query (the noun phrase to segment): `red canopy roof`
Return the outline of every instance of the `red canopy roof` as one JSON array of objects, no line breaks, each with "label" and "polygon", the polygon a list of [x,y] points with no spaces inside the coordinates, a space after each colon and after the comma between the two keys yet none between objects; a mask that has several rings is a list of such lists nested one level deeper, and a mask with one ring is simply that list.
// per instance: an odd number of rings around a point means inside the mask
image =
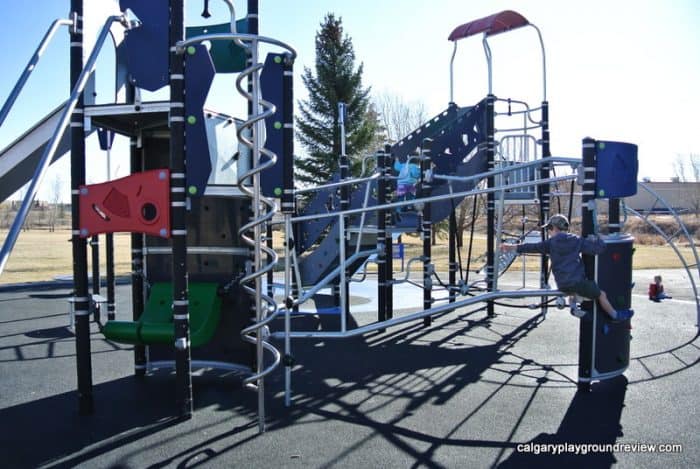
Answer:
[{"label": "red canopy roof", "polygon": [[506,10],[501,12],[479,19],[466,23],[455,28],[448,38],[451,41],[455,41],[484,32],[487,36],[497,34],[521,27],[529,24],[528,20],[518,13],[510,10]]}]

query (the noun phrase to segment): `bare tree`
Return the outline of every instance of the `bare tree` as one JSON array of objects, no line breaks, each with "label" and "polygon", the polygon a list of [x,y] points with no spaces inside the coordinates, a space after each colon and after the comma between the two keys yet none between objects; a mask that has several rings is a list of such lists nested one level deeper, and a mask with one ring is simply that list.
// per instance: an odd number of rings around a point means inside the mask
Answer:
[{"label": "bare tree", "polygon": [[384,92],[375,97],[375,105],[385,132],[387,140],[391,143],[398,141],[425,123],[429,119],[424,103],[420,101],[408,101],[400,96]]},{"label": "bare tree", "polygon": [[51,198],[49,202],[48,213],[48,223],[49,231],[51,232],[55,231],[56,222],[58,215],[59,205],[61,201],[62,178],[57,174],[52,182],[51,189]]},{"label": "bare tree", "polygon": [[677,154],[673,166],[677,178],[680,183],[684,183],[693,184],[693,190],[687,191],[683,191],[687,194],[684,201],[696,216],[700,216],[700,154],[696,153],[692,153],[685,155]]}]

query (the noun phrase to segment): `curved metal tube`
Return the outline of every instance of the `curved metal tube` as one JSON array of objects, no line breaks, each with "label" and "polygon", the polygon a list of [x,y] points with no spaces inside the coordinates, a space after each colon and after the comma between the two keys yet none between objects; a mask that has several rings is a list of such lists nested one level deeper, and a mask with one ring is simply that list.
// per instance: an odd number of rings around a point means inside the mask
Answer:
[{"label": "curved metal tube", "polygon": [[455,41],[451,58],[450,63],[449,83],[450,99],[450,103],[454,103],[454,60],[456,55],[457,47],[457,41]]},{"label": "curved metal tube", "polygon": [[531,23],[528,25],[532,27],[536,30],[540,44],[541,48],[542,56],[542,62],[543,84],[543,101],[547,101],[547,85],[546,62],[546,57],[545,48],[541,32],[538,27]]},{"label": "curved metal tube", "polygon": [[483,36],[482,43],[484,50],[487,62],[488,84],[488,94],[491,95],[492,93],[492,55],[490,47],[488,43],[486,32]]},{"label": "curved metal tube", "polygon": [[29,77],[34,70],[46,48],[60,26],[70,26],[74,24],[71,20],[63,19],[57,19],[52,24],[41,41],[33,55],[30,59],[22,74],[10,93],[0,112],[0,125],[1,127]]},{"label": "curved metal tube", "polygon": [[82,71],[78,78],[59,120],[58,124],[42,155],[40,162],[29,184],[26,195],[9,231],[0,252],[0,275],[1,275],[16,241],[22,226],[28,214],[39,187],[47,171],[59,144],[60,138],[68,125],[72,114],[76,107],[79,99],[88,81],[90,74],[96,63],[98,56],[107,37],[112,23],[123,21],[123,15],[115,15],[108,18]]},{"label": "curved metal tube", "polygon": [[280,47],[288,51],[291,55],[292,60],[296,59],[297,54],[294,48],[281,41],[268,37],[242,33],[212,33],[193,37],[183,41],[179,41],[176,45],[176,49],[179,54],[185,53],[187,46],[200,43],[206,41],[229,40],[240,40],[244,42],[250,42],[251,46],[245,45],[248,47],[253,47],[259,42]]}]

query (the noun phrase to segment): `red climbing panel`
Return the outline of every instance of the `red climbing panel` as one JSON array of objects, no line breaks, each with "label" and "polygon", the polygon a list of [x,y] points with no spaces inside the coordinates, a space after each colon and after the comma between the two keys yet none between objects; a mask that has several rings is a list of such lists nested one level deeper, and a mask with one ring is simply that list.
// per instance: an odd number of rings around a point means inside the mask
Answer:
[{"label": "red climbing panel", "polygon": [[528,20],[518,13],[510,10],[506,10],[499,13],[475,20],[456,27],[448,37],[449,41],[456,41],[483,32],[488,36],[497,34],[521,27],[529,24]]},{"label": "red climbing panel", "polygon": [[80,222],[80,237],[86,237],[102,233],[127,232],[138,232],[166,238],[170,238],[170,169],[157,169],[133,174],[129,176],[104,183],[80,186],[79,210]]}]

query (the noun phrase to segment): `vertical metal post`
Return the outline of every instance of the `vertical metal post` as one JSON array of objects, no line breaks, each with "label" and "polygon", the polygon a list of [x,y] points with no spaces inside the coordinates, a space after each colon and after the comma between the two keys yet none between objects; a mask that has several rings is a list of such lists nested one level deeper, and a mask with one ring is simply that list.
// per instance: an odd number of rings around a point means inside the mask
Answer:
[{"label": "vertical metal post", "polygon": [[99,236],[95,235],[90,238],[91,257],[92,271],[92,292],[95,296],[100,294],[100,267],[99,244]]},{"label": "vertical metal post", "polygon": [[[495,193],[492,191],[487,194],[487,246],[486,277],[487,291],[491,293],[494,289],[494,270],[495,248],[494,244],[496,235],[494,222],[495,216]],[[488,171],[493,171],[495,167],[495,95],[489,94],[486,99],[485,125],[486,141],[486,149],[487,165]],[[491,300],[487,302],[487,314],[490,318],[494,316],[494,304]],[[487,186],[490,190],[495,188],[495,177],[492,175],[487,178]]]},{"label": "vertical metal post", "polygon": [[[393,315],[393,241],[391,228],[392,224],[392,215],[391,211],[384,210],[384,216],[385,220],[384,245],[385,275],[384,279],[385,297],[385,313],[386,319],[391,319]],[[385,185],[386,192],[384,197],[386,202],[390,202],[392,199],[395,185],[387,182],[392,175],[392,164],[393,158],[390,145],[385,145],[385,174],[387,183]]]},{"label": "vertical metal post", "polygon": [[106,243],[106,270],[107,304],[107,320],[115,320],[115,282],[114,245],[114,238],[112,233],[106,235],[105,239]]},{"label": "vertical metal post", "polygon": [[617,234],[621,231],[620,218],[620,198],[609,198],[608,222],[609,232],[611,234]]},{"label": "vertical metal post", "polygon": [[[115,295],[115,282],[114,245],[114,237],[113,233],[108,233],[105,238],[106,246],[106,265],[107,299],[107,316],[108,320],[115,320],[115,304],[116,300]],[[106,150],[107,154],[107,180],[111,180],[111,148]]]},{"label": "vertical metal post", "polygon": [[[387,319],[386,308],[386,296],[387,292],[386,287],[386,250],[384,249],[386,225],[386,209],[377,209],[377,248],[378,252],[377,257],[378,293],[378,305],[377,320],[380,322]],[[379,175],[377,183],[377,206],[383,206],[387,202],[387,160],[388,156],[385,149],[377,153],[377,171]]]},{"label": "vertical metal post", "polygon": [[[551,157],[549,123],[549,108],[547,100],[542,102],[542,120],[541,124],[542,128],[542,159]],[[549,184],[542,184],[537,186],[538,196],[540,203],[539,222],[540,226],[544,225],[549,217],[550,211],[550,188]],[[546,288],[549,282],[549,257],[545,254],[540,257],[540,288]],[[540,178],[545,179],[550,178],[550,169],[548,164],[543,164],[540,168]],[[547,298],[542,296],[541,301],[543,315],[547,312]],[[544,240],[545,234],[545,229],[541,228],[541,239]]]},{"label": "vertical metal post", "polygon": [[[431,256],[432,232],[432,224],[431,203],[422,203],[421,227],[422,231],[421,235],[423,243],[423,306],[424,310],[430,309],[432,305],[432,284],[433,266]],[[420,198],[430,197],[432,189],[432,177],[430,173],[432,172],[432,163],[430,155],[430,139],[425,139],[422,144],[421,153],[421,175]],[[429,326],[432,322],[431,316],[424,317],[424,326]]]},{"label": "vertical metal post", "polygon": [[294,363],[291,348],[291,340],[289,335],[291,331],[291,310],[293,306],[293,297],[294,293],[291,288],[291,258],[294,248],[292,235],[293,231],[291,219],[295,212],[294,193],[294,141],[293,108],[293,61],[292,56],[286,53],[283,70],[283,88],[282,92],[283,112],[282,118],[283,124],[282,164],[283,188],[281,208],[285,221],[284,231],[285,235],[285,292],[285,338],[284,342],[285,352],[283,363],[285,368],[285,406],[291,406],[291,372]]},{"label": "vertical metal post", "polygon": [[[582,230],[581,235],[585,237],[595,232],[594,221],[596,174],[596,143],[594,139],[587,137],[582,141],[582,159],[584,175],[584,181],[582,191]],[[583,308],[592,313],[580,321],[579,334],[579,368],[578,373],[579,379],[578,388],[586,391],[590,385],[590,379],[593,373],[594,347],[593,340],[597,320],[596,301],[584,303]],[[595,256],[583,255],[584,268],[587,278],[594,278],[595,266]]]},{"label": "vertical metal post", "polygon": [[[84,185],[86,180],[84,121],[83,115],[84,101],[82,92],[70,120],[71,136],[71,190],[73,274],[75,295],[74,302],[79,414],[84,415],[91,414],[94,410],[89,315],[89,300],[87,270],[87,244],[85,238],[80,237],[79,197],[79,186]],[[70,33],[70,74],[71,90],[76,86],[83,67],[83,0],[71,0],[71,11],[75,22]]]},{"label": "vertical metal post", "polygon": [[[248,88],[251,98],[249,102],[249,118],[261,112],[260,72],[256,71],[249,74]],[[251,168],[256,168],[260,162],[260,143],[263,133],[263,120],[259,120],[253,125],[252,130]],[[265,386],[264,377],[261,376],[257,381],[258,421],[258,428],[260,432],[265,432]],[[263,304],[261,276],[255,276],[255,301],[253,306],[255,311],[254,321],[258,323],[265,319],[266,306]],[[260,173],[256,172],[253,176],[252,220],[259,220],[261,213]],[[264,364],[263,329],[258,329],[256,333],[256,367],[258,376],[264,371]],[[258,25],[258,0],[248,0],[249,33],[255,35],[259,34]],[[249,50],[249,65],[256,65],[258,61],[259,46],[257,41],[253,41]],[[261,249],[255,248],[253,254],[253,272],[258,272],[262,269]],[[259,241],[262,226],[257,222],[253,228],[253,238]]]},{"label": "vertical metal post", "polygon": [[178,41],[184,40],[184,0],[170,0],[170,98],[171,104],[169,124],[170,128],[171,207],[170,211],[171,215],[173,314],[175,345],[176,397],[179,416],[183,418],[190,418],[193,410],[188,294],[186,205],[185,132],[185,118],[184,99],[185,87],[184,76],[185,68],[184,57],[177,53],[175,46]]},{"label": "vertical metal post", "polygon": [[449,223],[448,258],[449,280],[448,278],[449,287],[448,296],[450,304],[456,301],[456,294],[455,290],[456,282],[457,264],[456,260],[457,238],[456,239],[457,231],[456,208],[453,208],[449,217]]},{"label": "vertical metal post", "polygon": [[[267,295],[272,298],[274,297],[274,275],[273,268],[267,272],[266,277],[267,289]],[[266,246],[271,250],[274,249],[272,224],[267,224],[266,228],[265,237]],[[269,264],[273,262],[273,258],[271,253],[267,254],[266,262]]]},{"label": "vertical metal post", "polygon": [[[345,183],[350,177],[350,163],[346,153],[346,143],[345,122],[347,106],[345,102],[338,102],[338,123],[340,138],[340,155],[339,160],[340,180]],[[349,312],[349,284],[346,280],[350,277],[348,267],[345,262],[346,258],[341,255],[342,268],[339,282],[341,314],[345,321]],[[344,215],[342,217],[342,228],[339,232],[340,240],[340,246],[343,253],[348,253],[348,243],[347,229],[349,225],[349,218]],[[341,213],[350,209],[350,188],[347,184],[340,187],[340,205]]]},{"label": "vertical metal post", "polygon": [[[131,281],[132,317],[134,321],[138,321],[143,313],[145,293],[144,288],[145,283],[144,256],[144,235],[140,233],[131,233]],[[139,147],[139,138],[133,135],[130,139],[130,173],[142,172],[144,169],[143,149]],[[147,368],[146,350],[144,345],[134,344],[134,371],[136,376],[144,376]],[[135,102],[135,89],[132,84],[128,84],[126,88],[126,102],[131,103]]]},{"label": "vertical metal post", "polygon": [[340,294],[340,308],[341,332],[346,332],[347,326],[348,297],[346,293],[347,277],[347,270],[345,266],[347,261],[346,253],[347,251],[347,236],[346,219],[345,215],[338,215],[339,235],[341,238],[339,245],[339,260],[340,264],[339,275],[339,283],[341,287]]},{"label": "vertical metal post", "polygon": [[[254,35],[259,34],[258,8],[258,0],[247,0],[247,12],[248,30],[249,34]],[[259,354],[257,345],[251,344],[253,351],[253,362],[250,367],[253,369],[262,369],[262,364],[257,362]],[[256,46],[252,45],[246,52],[246,68],[251,67],[254,63],[253,50]],[[253,95],[254,89],[254,74],[250,74],[248,78],[247,90],[250,95]],[[248,117],[252,116],[257,113],[257,108],[253,100],[248,100]],[[255,301],[251,306],[251,311],[250,318],[252,322],[256,321],[257,308],[258,306]],[[248,163],[249,168],[253,167],[254,151],[252,148]],[[264,417],[262,420],[259,413],[259,420],[260,432],[264,431]],[[252,138],[256,130],[254,126],[250,131]],[[251,206],[250,214],[252,215],[255,208]],[[250,179],[247,184],[254,184]],[[253,251],[250,256],[254,256]],[[257,395],[260,396],[260,390]]]}]

